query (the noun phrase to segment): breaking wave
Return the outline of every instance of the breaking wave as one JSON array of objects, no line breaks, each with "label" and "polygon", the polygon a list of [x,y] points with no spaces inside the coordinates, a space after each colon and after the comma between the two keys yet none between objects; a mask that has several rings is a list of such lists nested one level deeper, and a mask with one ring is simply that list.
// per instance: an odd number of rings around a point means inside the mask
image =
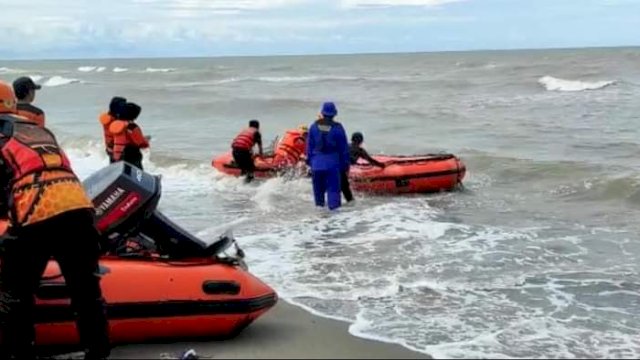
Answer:
[{"label": "breaking wave", "polygon": [[607,80],[590,82],[577,80],[568,80],[554,77],[550,76],[544,76],[537,81],[542,85],[549,91],[574,92],[589,90],[595,90],[602,89],[611,85],[616,84],[616,81],[611,81]]},{"label": "breaking wave", "polygon": [[72,78],[67,78],[60,76],[53,76],[44,82],[42,85],[46,87],[55,87],[67,85],[77,83],[82,83],[82,81],[78,79]]}]

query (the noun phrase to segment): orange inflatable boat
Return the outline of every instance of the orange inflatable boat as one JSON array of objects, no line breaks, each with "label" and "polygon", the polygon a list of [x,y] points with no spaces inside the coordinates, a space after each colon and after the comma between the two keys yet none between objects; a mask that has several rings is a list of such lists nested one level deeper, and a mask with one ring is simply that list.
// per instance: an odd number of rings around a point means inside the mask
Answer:
[{"label": "orange inflatable boat", "polygon": [[383,169],[369,164],[362,160],[351,167],[349,175],[351,186],[355,191],[378,193],[421,193],[451,190],[461,183],[466,173],[466,167],[459,158],[450,154],[432,154],[427,155],[407,156],[371,156],[387,166]]},{"label": "orange inflatable boat", "polygon": [[[264,156],[254,155],[254,161],[255,167],[254,176],[257,178],[269,178],[277,176],[281,168],[275,161],[275,156],[272,154],[265,154]],[[214,158],[211,163],[214,168],[223,173],[234,176],[240,176],[241,172],[240,168],[236,164],[230,151]]]},{"label": "orange inflatable boat", "polygon": [[[383,169],[370,165],[362,159],[358,164],[352,166],[349,175],[353,191],[383,194],[384,193],[425,193],[451,190],[461,183],[466,174],[466,166],[459,158],[451,154],[428,154],[409,156],[372,156],[377,160],[388,165]],[[284,171],[304,167],[301,155],[305,146],[298,141],[302,136],[303,130],[287,130],[287,132],[281,141],[275,143],[273,154],[253,158],[256,165],[255,178],[267,178],[277,176]],[[231,152],[213,158],[212,166],[222,173],[235,176],[240,176],[240,170],[235,164]],[[299,171],[300,175],[307,171]],[[295,157],[300,160],[295,163]]]},{"label": "orange inflatable boat", "polygon": [[[279,173],[293,169],[300,165],[305,153],[306,137],[306,126],[300,126],[300,128],[287,130],[281,139],[275,139],[272,146],[273,150],[272,153],[254,157],[255,170],[254,175],[257,178],[267,178],[277,176]],[[236,165],[231,152],[228,152],[212,159],[212,166],[222,173],[235,176],[240,176],[241,171]]]},{"label": "orange inflatable boat", "polygon": [[[107,253],[100,259],[101,285],[107,304],[107,310],[113,343],[133,343],[171,338],[210,337],[214,338],[234,336],[275,305],[278,299],[277,292],[248,272],[243,255],[231,233],[225,233],[209,245],[189,234],[155,210],[160,194],[160,179],[122,162],[110,165],[85,181],[85,185],[96,206],[98,226],[105,237]],[[79,343],[69,299],[63,278],[56,262],[51,260],[36,295],[36,339],[38,345],[75,345]],[[230,247],[235,247],[235,254],[228,255]],[[1,223],[0,231],[6,230],[6,223]]]},{"label": "orange inflatable boat", "polygon": [[[270,287],[236,265],[211,259],[196,259],[176,261],[145,259],[125,259],[118,257],[103,257],[100,262],[102,277],[101,286],[106,300],[112,342],[116,344],[145,342],[155,340],[185,338],[217,338],[234,336],[275,305],[278,297]],[[43,280],[36,294],[36,345],[74,346],[79,344],[73,313],[62,276],[55,261],[50,261]]]},{"label": "orange inflatable boat", "polygon": [[[229,337],[238,333],[273,306],[277,300],[275,292],[266,285],[238,266],[213,260],[196,259],[171,262],[164,260],[140,259],[125,259],[117,257],[105,257],[100,262],[102,277],[101,285],[106,301],[111,334],[111,340],[114,344],[142,342],[161,339],[201,337]],[[74,321],[74,316],[63,280],[56,262],[50,261],[36,297],[36,341],[38,345],[75,345],[79,343]]]}]

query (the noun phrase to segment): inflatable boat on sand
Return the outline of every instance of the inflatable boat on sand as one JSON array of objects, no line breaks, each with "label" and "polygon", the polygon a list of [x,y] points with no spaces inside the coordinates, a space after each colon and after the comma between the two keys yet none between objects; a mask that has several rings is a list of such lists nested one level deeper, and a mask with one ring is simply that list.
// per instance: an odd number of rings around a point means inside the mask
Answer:
[{"label": "inflatable boat on sand", "polygon": [[[249,272],[243,259],[244,255],[230,232],[223,234],[210,245],[195,237],[172,222],[156,209],[161,193],[160,178],[144,172],[126,163],[119,162],[102,169],[85,180],[84,185],[96,206],[97,224],[102,234],[107,251],[100,261],[101,284],[105,298],[113,343],[134,343],[173,338],[211,338],[230,337],[236,335],[275,305],[278,299],[276,292]],[[79,341],[75,329],[74,318],[64,280],[56,262],[52,260],[48,265],[43,279],[36,296],[36,337],[38,345],[76,345]],[[8,235],[5,222],[0,225],[4,240]],[[228,254],[234,248],[235,254]]]}]

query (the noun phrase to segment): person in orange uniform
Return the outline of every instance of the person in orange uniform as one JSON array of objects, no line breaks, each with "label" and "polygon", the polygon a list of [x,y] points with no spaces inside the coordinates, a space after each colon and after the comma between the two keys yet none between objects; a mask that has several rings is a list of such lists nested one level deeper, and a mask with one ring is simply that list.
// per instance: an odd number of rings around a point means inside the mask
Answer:
[{"label": "person in orange uniform", "polygon": [[296,129],[288,130],[278,144],[274,153],[274,162],[282,167],[289,167],[294,166],[300,162],[304,155],[306,150],[306,138],[308,131],[308,127],[305,125],[301,125]]},{"label": "person in orange uniform", "polygon": [[34,295],[50,258],[54,258],[58,263],[69,290],[72,306],[78,315],[77,326],[81,342],[85,348],[85,359],[105,359],[110,353],[110,346],[108,325],[98,272],[98,260],[100,253],[100,235],[94,224],[95,210],[80,181],[74,173],[68,159],[50,131],[16,115],[16,100],[13,89],[6,83],[0,81],[0,199],[3,213],[7,213],[10,224],[8,235],[3,242],[4,250],[0,272],[0,289],[2,293],[2,349],[2,358],[35,359]]},{"label": "person in orange uniform", "polygon": [[122,106],[122,110],[120,114],[120,118],[112,122],[109,126],[109,130],[114,139],[113,156],[113,162],[124,161],[143,170],[142,162],[143,158],[141,150],[149,147],[149,143],[150,137],[144,136],[140,127],[135,122],[141,111],[141,107],[134,103],[128,102]]},{"label": "person in orange uniform", "polygon": [[41,127],[45,127],[45,114],[43,110],[33,105],[32,103],[35,99],[36,91],[41,89],[41,85],[37,84],[29,77],[20,77],[13,82],[13,90],[18,100],[17,109],[17,114],[22,116]]},{"label": "person in orange uniform", "polygon": [[122,110],[124,104],[126,104],[126,98],[116,96],[112,98],[107,112],[103,112],[99,117],[99,121],[103,128],[103,134],[106,154],[108,155],[111,164],[114,162],[113,155],[114,140],[109,130],[109,127],[112,122],[118,119]]},{"label": "person in orange uniform", "polygon": [[241,169],[241,175],[246,175],[245,182],[250,182],[253,180],[255,167],[253,156],[253,147],[258,144],[259,150],[259,155],[263,156],[262,137],[259,130],[260,124],[258,120],[251,120],[249,123],[249,127],[241,131],[234,139],[231,146],[233,158],[238,167]]}]

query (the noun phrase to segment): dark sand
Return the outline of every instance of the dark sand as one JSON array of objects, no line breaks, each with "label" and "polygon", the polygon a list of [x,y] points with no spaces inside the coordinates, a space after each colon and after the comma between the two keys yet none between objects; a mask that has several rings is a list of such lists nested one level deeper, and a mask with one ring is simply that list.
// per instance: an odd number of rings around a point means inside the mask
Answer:
[{"label": "dark sand", "polygon": [[194,349],[201,358],[228,359],[313,358],[408,359],[429,359],[428,355],[411,351],[399,345],[367,340],[355,337],[348,333],[348,323],[317,317],[300,308],[281,301],[263,317],[259,319],[236,338],[229,340],[205,342],[162,344],[128,345],[114,348],[110,359],[172,359],[179,358],[180,354],[189,349]]}]

